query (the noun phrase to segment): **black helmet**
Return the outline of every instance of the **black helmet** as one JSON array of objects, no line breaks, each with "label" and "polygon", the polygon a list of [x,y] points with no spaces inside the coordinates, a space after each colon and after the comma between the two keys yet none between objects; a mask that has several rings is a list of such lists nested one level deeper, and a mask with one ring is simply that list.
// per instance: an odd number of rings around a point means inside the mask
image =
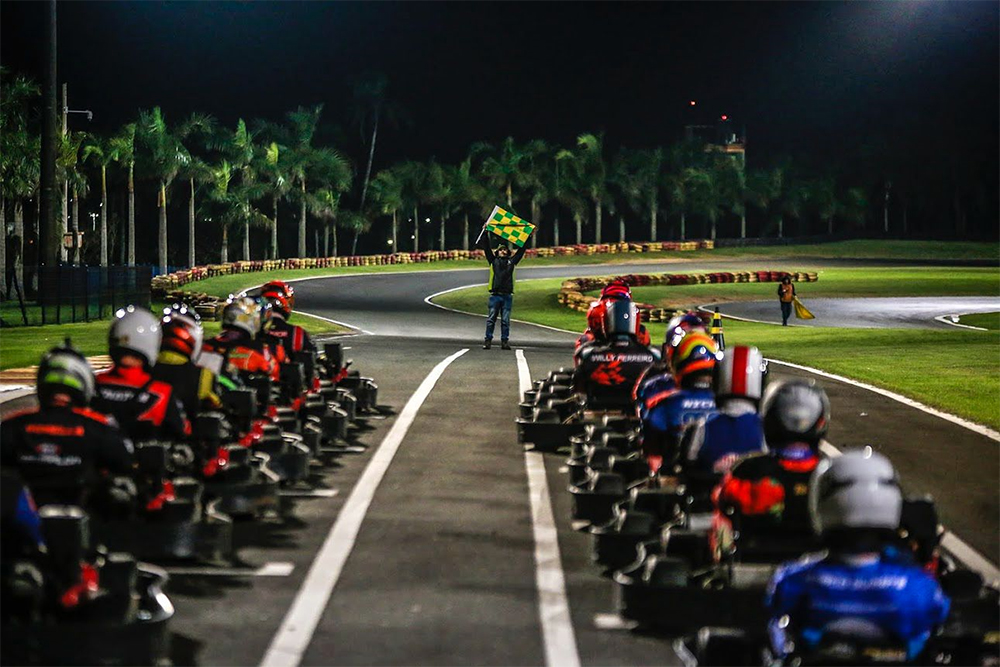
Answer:
[{"label": "black helmet", "polygon": [[38,368],[36,384],[40,402],[44,405],[48,403],[52,396],[59,393],[69,395],[77,406],[83,407],[89,404],[95,393],[95,375],[89,363],[68,341],[65,345],[51,349],[42,359]]},{"label": "black helmet", "polygon": [[630,300],[622,298],[621,299],[605,301],[605,333],[610,338],[622,335],[636,337],[640,320],[638,310],[634,303]]},{"label": "black helmet", "polygon": [[816,446],[827,432],[830,418],[830,404],[826,393],[812,382],[798,381],[789,381],[772,386],[765,395],[761,409],[765,439],[769,447],[780,447],[799,442]]}]

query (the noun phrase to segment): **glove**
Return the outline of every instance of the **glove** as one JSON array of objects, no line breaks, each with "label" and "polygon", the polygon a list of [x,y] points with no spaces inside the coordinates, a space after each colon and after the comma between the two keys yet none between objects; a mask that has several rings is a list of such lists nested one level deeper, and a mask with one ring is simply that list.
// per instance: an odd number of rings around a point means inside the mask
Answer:
[{"label": "glove", "polygon": [[110,482],[108,492],[109,499],[114,503],[120,505],[126,505],[134,502],[138,494],[136,486],[132,479],[127,477],[115,477]]},{"label": "glove", "polygon": [[194,453],[191,447],[185,444],[176,444],[171,447],[170,454],[171,460],[175,468],[184,468],[189,466],[194,463],[195,458]]}]

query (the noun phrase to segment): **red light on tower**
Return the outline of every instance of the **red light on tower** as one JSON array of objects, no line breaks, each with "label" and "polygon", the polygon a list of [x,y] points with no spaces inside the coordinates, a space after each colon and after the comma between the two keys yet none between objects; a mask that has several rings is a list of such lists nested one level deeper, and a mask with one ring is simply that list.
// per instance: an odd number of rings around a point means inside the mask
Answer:
[{"label": "red light on tower", "polygon": [[696,106],[696,102],[695,100],[691,100],[689,103],[689,106]]},{"label": "red light on tower", "polygon": [[728,120],[728,116],[726,115],[722,115],[721,118],[722,121],[726,121]]}]

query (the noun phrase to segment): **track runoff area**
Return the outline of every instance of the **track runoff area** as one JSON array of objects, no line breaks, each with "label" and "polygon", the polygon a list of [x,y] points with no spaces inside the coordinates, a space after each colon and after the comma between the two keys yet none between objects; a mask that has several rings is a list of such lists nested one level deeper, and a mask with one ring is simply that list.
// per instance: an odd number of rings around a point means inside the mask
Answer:
[{"label": "track runoff area", "polygon": [[[240,555],[260,568],[287,562],[283,576],[251,576],[219,593],[212,577],[175,575],[176,639],[191,648],[190,661],[202,663],[281,665],[346,664],[667,664],[678,661],[667,638],[634,633],[616,616],[613,586],[590,563],[590,535],[573,531],[563,456],[529,451],[516,444],[514,424],[519,397],[534,379],[570,362],[574,333],[519,323],[513,325],[514,352],[480,350],[483,319],[432,306],[427,296],[483,281],[476,271],[434,271],[419,275],[344,276],[295,282],[301,310],[355,327],[357,333],[342,339],[349,355],[380,383],[380,400],[396,413],[358,439],[364,450],[329,477],[336,496],[301,502],[295,510],[299,528],[285,532],[295,537],[275,545],[248,547]],[[995,507],[986,513],[968,509],[983,498],[968,499],[941,470],[996,458],[997,434],[936,413],[912,401],[807,367],[776,364],[772,371],[779,377],[813,377],[830,393],[834,415],[827,454],[836,455],[840,447],[876,444],[894,460],[909,490],[933,493],[950,530],[943,544],[960,562],[996,581]],[[520,268],[519,279],[607,273],[607,267]],[[921,461],[914,443],[930,439],[949,443],[950,451],[932,452]],[[226,632],[236,627],[248,629],[232,642]],[[986,495],[995,506],[995,474]],[[616,272],[639,272],[643,266],[616,267]],[[887,417],[879,424],[866,416],[877,411]],[[932,468],[933,474],[909,474],[918,468]]]}]

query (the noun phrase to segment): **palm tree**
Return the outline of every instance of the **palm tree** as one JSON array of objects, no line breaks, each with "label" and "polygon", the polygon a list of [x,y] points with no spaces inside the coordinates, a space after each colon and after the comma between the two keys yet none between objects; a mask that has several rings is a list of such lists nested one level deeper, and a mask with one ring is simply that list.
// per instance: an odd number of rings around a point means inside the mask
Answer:
[{"label": "palm tree", "polygon": [[195,251],[196,247],[196,182],[210,182],[213,176],[211,169],[205,161],[193,155],[193,144],[198,143],[204,148],[214,146],[213,134],[216,130],[216,121],[212,116],[195,112],[179,126],[177,134],[179,139],[187,144],[190,157],[189,161],[178,175],[188,181],[189,187],[188,230],[188,266],[193,267],[196,263]]},{"label": "palm tree", "polygon": [[584,133],[577,138],[577,157],[581,179],[581,184],[594,206],[595,238],[595,243],[602,243],[602,212],[604,200],[608,197],[607,180],[607,168],[603,155],[603,134]]},{"label": "palm tree", "polygon": [[[224,155],[230,164],[232,169],[239,177],[241,193],[258,192],[256,168],[259,162],[253,133],[248,130],[245,122],[241,118],[232,132],[223,131],[216,134],[212,141],[213,147]],[[242,249],[242,257],[244,261],[249,261],[251,257],[250,250],[250,230],[251,222],[249,218],[243,222]]]},{"label": "palm tree", "polygon": [[137,127],[136,123],[128,123],[119,132],[110,139],[111,151],[117,156],[116,161],[127,169],[128,212],[127,235],[127,266],[135,266],[135,212],[134,189],[135,143]]},{"label": "palm tree", "polygon": [[[362,188],[359,210],[364,212],[378,134],[379,122],[384,115],[391,121],[395,121],[398,111],[395,104],[387,99],[386,92],[388,85],[388,79],[383,74],[368,74],[355,84],[353,92],[353,104],[355,111],[355,123],[362,135],[362,142],[368,145],[368,158]],[[369,127],[371,131],[370,139],[366,139]]]},{"label": "palm tree", "polygon": [[770,171],[770,202],[776,213],[778,225],[778,237],[783,239],[785,218],[799,219],[808,197],[808,193],[805,186],[802,182],[795,179],[792,165],[789,160],[785,160]]},{"label": "palm tree", "polygon": [[306,257],[306,220],[307,204],[310,198],[310,187],[314,187],[316,192],[325,188],[340,193],[348,188],[351,180],[351,170],[349,162],[333,149],[317,147],[313,144],[323,106],[319,105],[311,108],[300,108],[288,114],[287,146],[289,154],[287,173],[291,176],[293,186],[297,186],[297,195],[300,205],[300,213],[298,237],[298,248],[299,256]]},{"label": "palm tree", "polygon": [[159,107],[155,107],[152,111],[141,111],[137,129],[141,142],[148,152],[148,163],[150,170],[158,182],[157,205],[159,209],[158,254],[158,262],[161,273],[167,272],[168,250],[167,225],[167,190],[180,171],[190,162],[190,156],[178,138],[168,128],[164,117]]},{"label": "palm tree", "polygon": [[0,293],[7,294],[6,278],[7,274],[5,200],[13,200],[15,255],[13,259],[16,278],[22,285],[24,228],[23,217],[23,200],[31,196],[38,188],[40,165],[40,138],[28,131],[29,104],[38,94],[38,87],[28,78],[21,76],[10,78],[6,69],[0,67],[0,231]]},{"label": "palm tree", "polygon": [[403,184],[399,177],[393,169],[384,169],[377,173],[371,183],[372,193],[372,198],[378,210],[382,214],[391,216],[391,246],[393,252],[398,252],[398,212],[403,206]]},{"label": "palm tree", "polygon": [[810,202],[815,209],[817,215],[821,222],[825,222],[827,227],[827,233],[833,236],[833,227],[834,217],[838,214],[839,204],[837,196],[835,179],[828,175],[814,181],[808,184]]},{"label": "palm tree", "polygon": [[[659,202],[663,173],[664,154],[662,148],[624,151],[614,169],[614,180],[623,198],[636,213],[649,219],[650,231],[649,236],[651,241],[657,241]],[[624,233],[622,229],[621,240],[624,241]]]},{"label": "palm tree", "polygon": [[536,226],[536,230],[531,237],[531,247],[537,247],[538,238],[542,223],[542,207],[551,200],[551,183],[553,154],[548,145],[542,140],[534,140],[525,145],[526,160],[522,172],[524,186],[530,191],[530,222]]},{"label": "palm tree", "polygon": [[[580,194],[583,190],[583,176],[581,172],[581,163],[576,154],[569,150],[563,149],[556,154],[556,184],[554,190],[556,200],[570,211],[575,224],[576,245],[582,244],[582,232],[583,222],[587,209],[587,204],[585,200]],[[558,217],[555,222],[555,227],[558,233]],[[558,246],[558,234],[556,234],[556,243]]]},{"label": "palm tree", "polygon": [[407,207],[411,208],[413,213],[413,252],[419,252],[419,226],[420,222],[419,207],[422,202],[426,180],[426,170],[420,162],[407,161],[397,165],[395,169],[402,183],[402,197]]},{"label": "palm tree", "polygon": [[469,250],[469,219],[470,213],[486,216],[492,208],[485,196],[484,188],[473,170],[471,157],[466,157],[451,173],[451,182],[453,202],[457,212],[461,212],[463,217],[463,237],[462,246],[463,250]]},{"label": "palm tree", "polygon": [[[323,189],[310,196],[310,210],[324,222],[324,245],[323,252],[326,256],[338,256],[338,248],[336,228],[340,204],[340,194],[329,189]],[[332,232],[332,255],[330,251],[331,230]]]},{"label": "palm tree", "polygon": [[368,231],[371,227],[371,221],[366,215],[353,211],[346,211],[340,215],[339,225],[353,232],[352,248],[351,253],[352,256],[357,254],[357,244],[360,234]]},{"label": "palm tree", "polygon": [[117,146],[112,138],[91,137],[83,149],[82,160],[96,163],[100,170],[101,193],[100,234],[100,266],[108,266],[108,244],[107,213],[108,209],[107,186],[107,169],[109,165],[117,161],[119,157],[116,151]]},{"label": "palm tree", "polygon": [[[720,207],[741,218],[741,238],[746,238],[746,206],[748,197],[746,175],[742,163],[727,155],[716,155],[711,165],[711,172],[717,184]],[[715,240],[715,230],[713,229],[712,239]]]},{"label": "palm tree", "polygon": [[445,223],[450,214],[453,199],[452,180],[451,175],[445,167],[438,163],[432,158],[426,166],[426,175],[424,191],[424,202],[437,207],[439,219],[439,249],[443,251],[445,247]]},{"label": "palm tree", "polygon": [[73,265],[79,262],[81,249],[76,242],[76,235],[79,230],[79,199],[81,195],[85,196],[89,190],[89,184],[85,175],[79,167],[81,160],[81,149],[87,137],[85,132],[73,131],[61,136],[61,141],[57,158],[57,169],[61,180],[65,183],[72,193],[72,215],[70,229],[73,233],[73,240],[72,255],[67,258]]},{"label": "palm tree", "polygon": [[690,212],[702,216],[708,224],[710,238],[715,239],[718,218],[723,201],[717,176],[712,170],[698,167],[690,167],[684,171],[684,177]]},{"label": "palm tree", "polygon": [[291,180],[289,176],[285,157],[286,151],[280,147],[277,142],[273,141],[265,147],[264,154],[257,167],[257,172],[262,178],[262,183],[271,201],[273,213],[273,218],[271,224],[270,258],[275,260],[279,258],[278,241],[278,220],[279,202],[288,197],[291,186]]},{"label": "palm tree", "polygon": [[230,228],[241,227],[245,230],[247,225],[265,226],[270,224],[270,219],[253,206],[253,202],[262,196],[261,188],[251,183],[233,182],[238,173],[227,160],[223,159],[220,163],[211,168],[211,187],[208,194],[211,207],[209,221],[217,221],[222,230],[222,240],[220,258],[222,263],[228,262],[228,233]]},{"label": "palm tree", "polygon": [[530,145],[522,146],[517,145],[512,137],[508,137],[498,146],[494,146],[485,142],[478,142],[469,149],[473,158],[482,158],[478,166],[478,171],[486,183],[496,189],[497,193],[505,196],[508,209],[513,208],[514,194],[514,188],[521,185],[524,181],[522,170],[523,163],[528,158]]}]

